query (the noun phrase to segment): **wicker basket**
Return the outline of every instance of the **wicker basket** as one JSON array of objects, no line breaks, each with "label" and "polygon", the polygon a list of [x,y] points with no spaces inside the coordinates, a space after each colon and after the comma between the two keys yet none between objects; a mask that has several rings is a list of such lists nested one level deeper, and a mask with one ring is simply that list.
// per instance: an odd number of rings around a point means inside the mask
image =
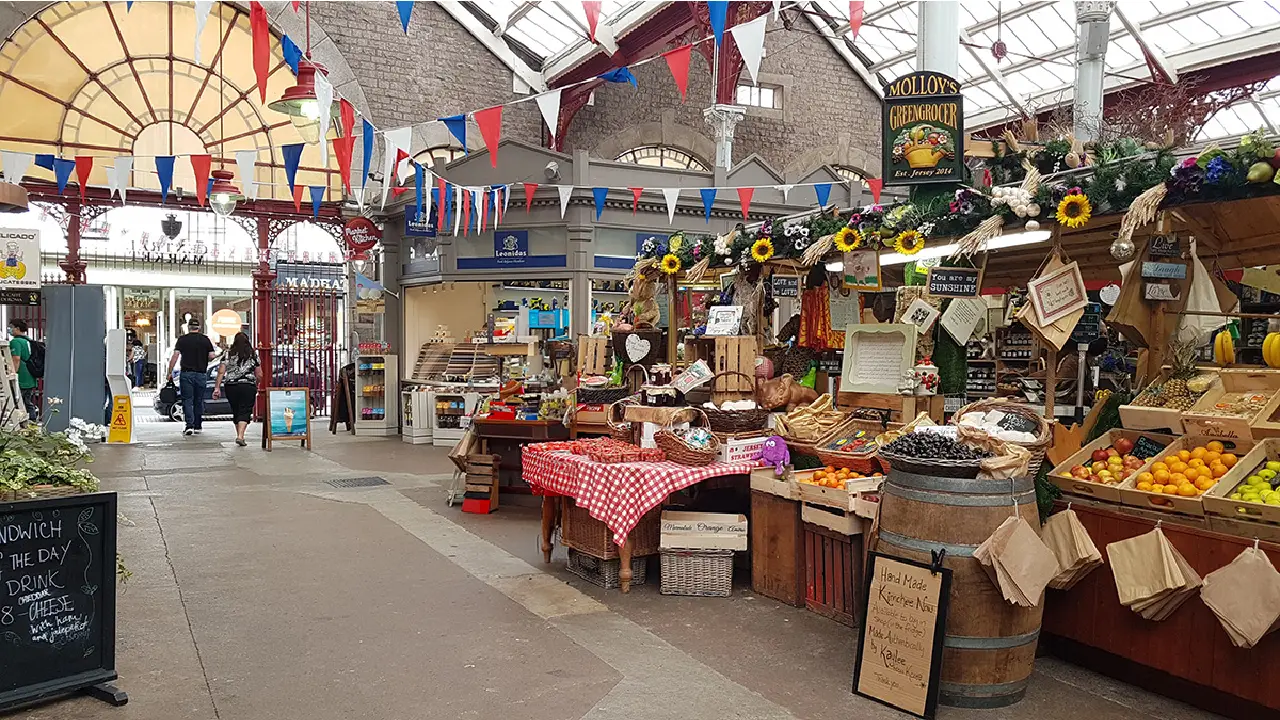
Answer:
[{"label": "wicker basket", "polygon": [[923,475],[968,479],[976,479],[980,471],[981,460],[955,460],[930,458],[924,459],[895,454],[881,447],[879,454],[879,458],[883,464],[887,462],[886,472],[893,471],[908,472]]},{"label": "wicker basket", "polygon": [[[612,532],[604,522],[590,516],[589,512],[571,501],[565,501],[562,519],[562,542],[566,546],[601,559],[610,559],[619,557],[618,548],[613,541]],[[656,507],[641,518],[629,535],[633,547],[632,556],[654,555],[658,552],[660,537],[661,509]]]},{"label": "wicker basket", "polygon": [[[602,559],[569,548],[567,570],[580,578],[606,589],[621,588],[620,565],[620,558]],[[631,560],[632,578],[629,585],[644,584],[646,580],[647,556],[633,556]]]},{"label": "wicker basket", "polygon": [[611,437],[626,442],[632,442],[633,436],[631,423],[622,419],[625,405],[639,405],[638,396],[630,394],[622,399],[614,402],[606,410],[606,423],[610,429]]},{"label": "wicker basket", "polygon": [[660,558],[661,577],[660,592],[665,595],[716,597],[730,597],[732,590],[734,550],[671,550],[663,549]]},{"label": "wicker basket", "polygon": [[882,468],[874,451],[860,455],[828,451],[825,446],[838,439],[852,434],[860,430],[868,432],[872,439],[882,431],[881,424],[877,421],[851,417],[821,437],[811,447],[813,452],[808,454],[815,456],[826,466],[845,468],[864,474],[881,472]]},{"label": "wicker basket", "polygon": [[67,485],[35,485],[26,490],[20,491],[9,490],[0,492],[0,502],[12,502],[32,500],[40,500],[61,497],[66,497],[86,494],[82,489]]},{"label": "wicker basket", "polygon": [[[685,440],[675,434],[669,426],[655,432],[654,439],[657,446],[664,451],[668,460],[687,466],[704,466],[712,463],[717,459],[720,449],[720,442],[713,434],[707,448],[694,448],[688,445]],[[706,413],[699,408],[693,408],[702,419],[704,426],[708,423]]]},{"label": "wicker basket", "polygon": [[606,405],[622,400],[632,393],[627,387],[610,388],[580,388],[575,391],[577,404],[599,404]]},{"label": "wicker basket", "polygon": [[958,419],[968,412],[986,412],[995,410],[1018,415],[1027,419],[1036,421],[1038,425],[1037,440],[1031,443],[1010,442],[1027,449],[1031,455],[1028,467],[1028,476],[1033,478],[1037,476],[1044,459],[1046,450],[1052,443],[1052,426],[1034,407],[997,398],[989,398],[976,401],[963,407],[952,416],[952,424],[958,424]]},{"label": "wicker basket", "polygon": [[[711,429],[716,432],[731,433],[758,430],[765,428],[768,422],[769,411],[758,407],[751,410],[732,410],[706,409],[705,412]],[[713,388],[717,378],[721,376],[734,375],[740,376],[753,382],[752,399],[759,404],[759,378],[735,371],[722,371],[714,375],[711,382]]]}]

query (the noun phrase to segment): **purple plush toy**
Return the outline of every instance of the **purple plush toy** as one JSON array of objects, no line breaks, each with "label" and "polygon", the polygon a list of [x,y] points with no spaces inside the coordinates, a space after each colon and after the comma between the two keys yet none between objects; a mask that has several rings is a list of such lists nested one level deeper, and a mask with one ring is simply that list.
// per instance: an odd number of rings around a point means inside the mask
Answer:
[{"label": "purple plush toy", "polygon": [[784,439],[775,435],[766,439],[756,458],[774,467],[777,476],[783,476],[785,466],[791,463],[789,450]]}]

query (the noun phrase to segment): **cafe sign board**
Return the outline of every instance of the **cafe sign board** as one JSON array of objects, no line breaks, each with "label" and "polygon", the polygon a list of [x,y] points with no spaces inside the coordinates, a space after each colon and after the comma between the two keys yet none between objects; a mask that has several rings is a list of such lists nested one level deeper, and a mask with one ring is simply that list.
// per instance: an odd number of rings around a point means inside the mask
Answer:
[{"label": "cafe sign board", "polygon": [[903,76],[884,86],[882,162],[885,186],[950,182],[958,182],[962,179],[963,103],[959,81],[941,73],[922,71]]}]

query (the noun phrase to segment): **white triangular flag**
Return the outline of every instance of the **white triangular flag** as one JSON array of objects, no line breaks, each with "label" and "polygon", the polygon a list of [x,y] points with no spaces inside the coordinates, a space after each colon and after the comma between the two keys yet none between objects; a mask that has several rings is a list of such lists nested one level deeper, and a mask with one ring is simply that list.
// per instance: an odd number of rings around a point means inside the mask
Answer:
[{"label": "white triangular flag", "polygon": [[561,103],[562,88],[556,88],[545,93],[539,94],[535,98],[551,137],[553,145],[555,140]]},{"label": "white triangular flag", "polygon": [[597,27],[595,35],[596,43],[605,49],[611,55],[617,54],[619,48],[616,41],[614,29],[607,23],[600,23]]},{"label": "white triangular flag", "polygon": [[503,185],[503,215],[507,212],[509,207],[510,193],[511,185]]},{"label": "white triangular flag", "polygon": [[[322,167],[328,167],[329,157],[327,136],[332,118],[332,105],[334,94],[334,88],[328,79],[322,73],[316,72],[315,77],[315,87],[319,112],[319,142]],[[407,144],[404,149],[408,150]]]},{"label": "white triangular flag", "polygon": [[772,0],[772,15],[774,20],[776,21],[779,15],[782,2],[782,0]]},{"label": "white triangular flag", "polygon": [[209,14],[213,4],[212,0],[197,0],[194,2],[195,22],[195,36],[194,59],[197,66],[202,65],[201,54],[201,46],[200,39],[207,21]]},{"label": "white triangular flag", "polygon": [[240,178],[242,193],[251,200],[258,200],[258,189],[256,181],[256,166],[257,150],[236,150],[235,159]]},{"label": "white triangular flag", "polygon": [[384,141],[383,184],[381,205],[384,210],[389,191],[394,183],[395,171],[395,160],[398,150],[408,151],[412,136],[412,127],[403,127],[384,131]]},{"label": "white triangular flag", "polygon": [[127,191],[134,163],[134,156],[118,156],[114,158],[114,173],[113,188],[119,195],[122,201],[127,201]]},{"label": "white triangular flag", "polygon": [[663,188],[662,192],[666,201],[667,208],[669,219],[669,224],[674,224],[674,215],[677,205],[678,199],[680,192],[680,188]]},{"label": "white triangular flag", "polygon": [[767,20],[767,16],[762,15],[754,20],[733,27],[728,30],[732,35],[745,65],[752,79],[753,84],[758,84],[758,72],[763,53],[763,49]]},{"label": "white triangular flag", "polygon": [[102,168],[105,177],[106,177],[109,190],[109,197],[114,197],[117,189],[116,176],[116,172],[114,166],[106,166]]},{"label": "white triangular flag", "polygon": [[793,184],[776,185],[775,188],[783,193],[784,203],[788,201],[788,196],[790,191],[794,188]]},{"label": "white triangular flag", "polygon": [[34,158],[33,154],[13,151],[0,151],[0,167],[4,172],[6,182],[14,184],[20,184]]},{"label": "white triangular flag", "polygon": [[428,170],[424,168],[423,172],[424,176],[423,181],[423,203],[422,212],[420,217],[425,223],[429,220],[431,212],[432,200],[432,192],[434,175]]},{"label": "white triangular flag", "polygon": [[358,187],[353,188],[353,193],[356,198],[360,212],[363,214],[367,187],[362,185]]},{"label": "white triangular flag", "polygon": [[459,186],[454,186],[454,193],[455,195],[453,204],[454,210],[453,212],[454,220],[453,236],[457,237],[461,223],[462,209],[462,195],[463,189]]},{"label": "white triangular flag", "polygon": [[575,186],[569,185],[561,185],[557,187],[560,199],[561,217],[563,219],[566,211],[568,202]]}]

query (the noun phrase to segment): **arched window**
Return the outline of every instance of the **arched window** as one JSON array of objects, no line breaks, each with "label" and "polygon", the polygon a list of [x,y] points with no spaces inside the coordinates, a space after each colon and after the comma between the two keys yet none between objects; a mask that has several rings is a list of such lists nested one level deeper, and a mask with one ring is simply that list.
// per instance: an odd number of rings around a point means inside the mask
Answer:
[{"label": "arched window", "polygon": [[414,157],[414,161],[427,166],[433,165],[436,159],[441,159],[448,163],[465,156],[464,150],[460,147],[445,145],[440,145],[429,148],[418,153]]},{"label": "arched window", "polygon": [[866,187],[866,174],[859,169],[847,166],[834,166],[833,169],[844,181],[857,181]]},{"label": "arched window", "polygon": [[704,172],[709,171],[707,164],[687,151],[668,146],[653,145],[639,147],[623,152],[615,160],[620,162],[659,167],[692,170]]}]

